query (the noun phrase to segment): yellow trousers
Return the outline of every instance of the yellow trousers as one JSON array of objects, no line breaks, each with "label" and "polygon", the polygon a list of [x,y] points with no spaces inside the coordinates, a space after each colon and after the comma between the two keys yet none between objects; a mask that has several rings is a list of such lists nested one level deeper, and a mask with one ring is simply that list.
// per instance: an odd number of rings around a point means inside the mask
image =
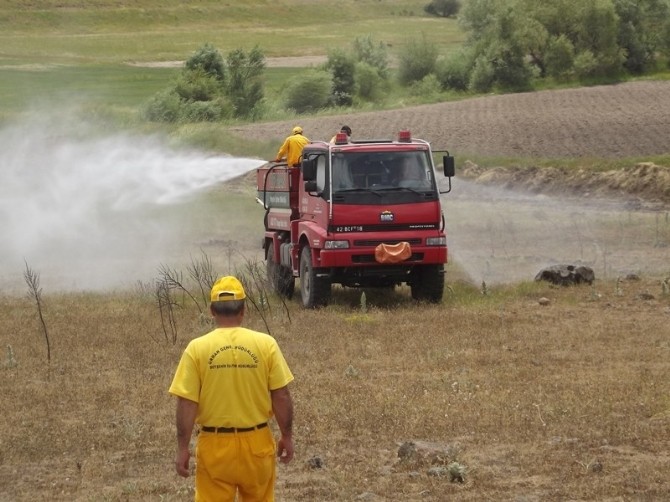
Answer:
[{"label": "yellow trousers", "polygon": [[237,493],[237,502],[274,502],[274,487],[276,476],[275,441],[269,426],[258,430],[238,433],[213,433],[201,432],[198,437],[196,452],[195,502],[234,502]]}]

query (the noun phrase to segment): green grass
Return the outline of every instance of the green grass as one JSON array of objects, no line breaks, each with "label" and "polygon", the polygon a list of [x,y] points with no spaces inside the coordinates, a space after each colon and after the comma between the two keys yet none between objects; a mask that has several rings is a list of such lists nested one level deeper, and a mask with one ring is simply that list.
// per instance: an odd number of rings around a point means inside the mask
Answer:
[{"label": "green grass", "polygon": [[58,62],[72,64],[88,62],[118,63],[130,60],[149,61],[181,60],[205,42],[210,42],[225,52],[237,48],[250,49],[258,44],[268,56],[323,55],[335,47],[346,48],[356,37],[369,35],[393,48],[401,47],[412,34],[425,34],[428,40],[442,46],[457,44],[464,38],[455,21],[425,16],[423,12],[424,1],[378,1],[374,0],[344,1],[335,4],[323,0],[280,2],[255,1],[241,2],[224,2],[217,0],[202,0],[191,2],[169,1],[165,2],[145,1],[138,7],[137,2],[119,1],[8,2],[0,0],[0,61]]}]

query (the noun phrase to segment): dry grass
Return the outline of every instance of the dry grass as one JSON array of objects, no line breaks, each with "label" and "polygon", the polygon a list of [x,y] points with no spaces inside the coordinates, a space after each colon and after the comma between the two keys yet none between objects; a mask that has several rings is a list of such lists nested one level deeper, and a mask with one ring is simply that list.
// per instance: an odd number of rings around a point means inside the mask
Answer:
[{"label": "dry grass", "polygon": [[[670,302],[657,279],[645,278],[640,282],[599,282],[595,287],[555,288],[541,283],[492,288],[486,297],[473,287],[451,279],[451,290],[441,306],[415,306],[406,290],[386,295],[367,293],[367,310],[361,311],[359,292],[336,292],[332,308],[306,312],[291,302],[290,315],[275,301],[263,319],[252,308],[246,325],[263,330],[266,321],[279,341],[294,372],[295,426],[297,457],[292,465],[279,467],[278,501],[412,500],[659,500],[670,491],[670,343],[668,332]],[[0,459],[0,500],[190,500],[192,481],[176,478],[172,464],[174,450],[173,401],[166,392],[178,359],[187,341],[210,327],[191,301],[176,312],[178,344],[166,342],[152,294],[140,292],[108,294],[43,294],[44,317],[52,340],[52,362],[47,365],[46,348],[33,303],[27,298],[0,296],[0,323],[2,335]],[[451,482],[448,468],[454,461],[466,469],[463,483]],[[398,458],[400,445],[413,441],[419,453]],[[655,299],[640,299],[639,292],[654,292]],[[537,304],[540,296],[552,300],[548,307]],[[14,365],[5,349],[12,347]]]}]

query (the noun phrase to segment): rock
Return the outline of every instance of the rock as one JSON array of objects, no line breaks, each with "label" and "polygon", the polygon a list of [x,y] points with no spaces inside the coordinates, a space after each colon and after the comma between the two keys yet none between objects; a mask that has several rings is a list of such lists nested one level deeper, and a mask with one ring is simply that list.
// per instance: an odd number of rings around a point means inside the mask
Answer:
[{"label": "rock", "polygon": [[398,457],[402,460],[407,460],[413,458],[416,454],[416,445],[412,442],[405,442],[398,448]]},{"label": "rock", "polygon": [[446,476],[447,472],[447,468],[444,466],[432,466],[434,467],[430,467],[427,471],[428,476],[435,477],[441,477]]},{"label": "rock", "polygon": [[583,283],[592,284],[595,279],[594,271],[590,267],[561,264],[562,265],[555,265],[542,269],[535,277],[535,281],[540,281],[544,280],[553,284],[565,286],[570,285],[575,285]]},{"label": "rock", "polygon": [[323,467],[323,461],[320,457],[316,456],[314,456],[307,461],[307,466],[312,469],[319,469]]},{"label": "rock", "polygon": [[544,297],[543,297],[538,300],[539,305],[544,306],[546,306],[550,304],[550,300],[548,298]]}]

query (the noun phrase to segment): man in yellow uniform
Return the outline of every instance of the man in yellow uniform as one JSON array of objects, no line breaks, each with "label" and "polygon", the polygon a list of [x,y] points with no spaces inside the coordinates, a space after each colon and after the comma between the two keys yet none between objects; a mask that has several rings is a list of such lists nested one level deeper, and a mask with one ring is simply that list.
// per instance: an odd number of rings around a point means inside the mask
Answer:
[{"label": "man in yellow uniform", "polygon": [[292,134],[288,136],[280,148],[274,161],[279,162],[285,158],[289,167],[298,167],[299,165],[300,159],[304,146],[311,141],[303,135],[303,129],[299,126],[295,126],[292,130]]},{"label": "man in yellow uniform", "polygon": [[[290,462],[294,453],[292,434],[293,404],[287,385],[294,379],[275,339],[269,335],[241,327],[244,314],[246,293],[239,280],[231,276],[219,278],[212,288],[210,309],[217,327],[207,334],[191,341],[183,353],[169,391],[177,397],[176,417],[177,437],[176,471],[180,476],[189,477],[189,445],[194,424],[201,425],[196,447],[195,502],[233,502],[237,496],[239,501],[274,502],[274,486],[276,475],[275,452],[283,464]],[[276,445],[268,421],[274,414],[281,436]]]}]

